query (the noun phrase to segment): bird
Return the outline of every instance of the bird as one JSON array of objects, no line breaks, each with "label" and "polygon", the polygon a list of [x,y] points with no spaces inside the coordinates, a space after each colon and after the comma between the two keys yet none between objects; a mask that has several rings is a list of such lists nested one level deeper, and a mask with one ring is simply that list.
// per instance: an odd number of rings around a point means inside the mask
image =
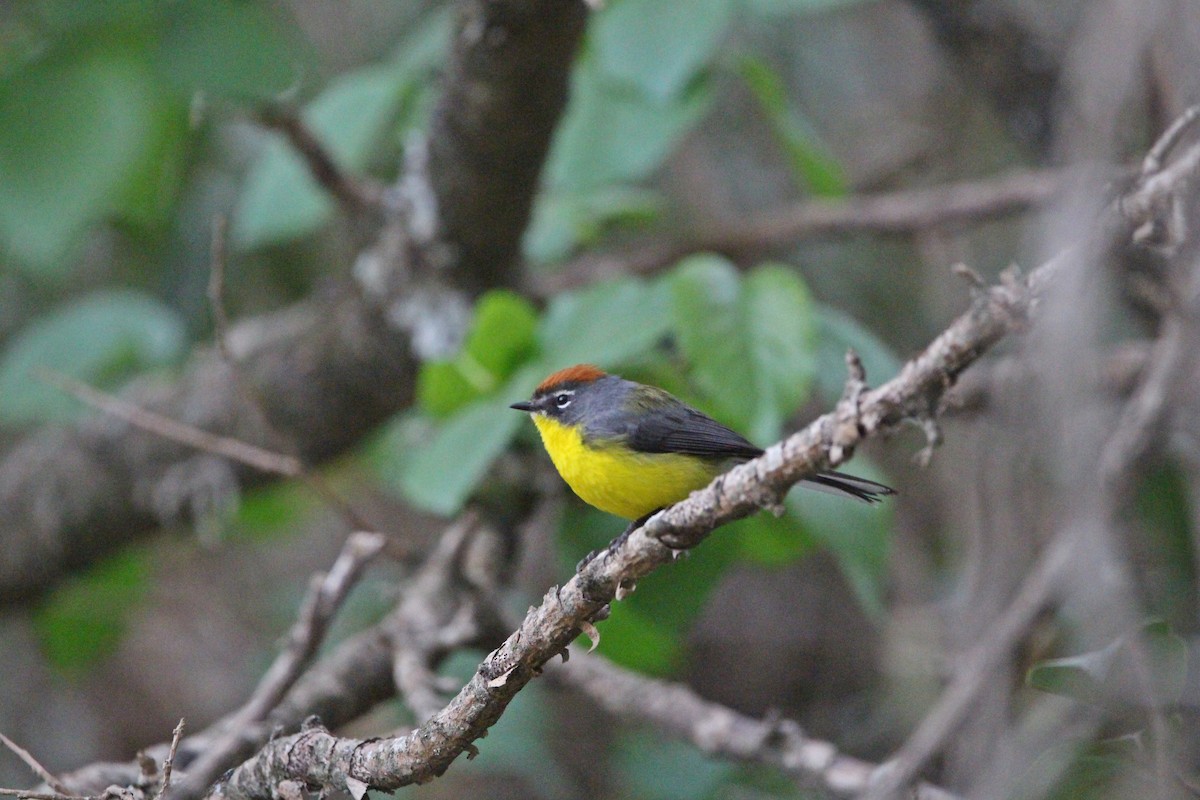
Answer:
[{"label": "bird", "polygon": [[[660,388],[608,374],[592,364],[578,364],[553,372],[536,387],[530,400],[513,403],[510,408],[530,414],[546,450],[560,476],[582,500],[600,510],[633,522],[617,540],[623,539],[658,511],[687,497],[693,491],[704,487],[730,466],[762,455],[764,451],[741,435]],[[812,488],[872,503],[896,492],[885,484],[830,470],[804,478],[801,483]]]}]

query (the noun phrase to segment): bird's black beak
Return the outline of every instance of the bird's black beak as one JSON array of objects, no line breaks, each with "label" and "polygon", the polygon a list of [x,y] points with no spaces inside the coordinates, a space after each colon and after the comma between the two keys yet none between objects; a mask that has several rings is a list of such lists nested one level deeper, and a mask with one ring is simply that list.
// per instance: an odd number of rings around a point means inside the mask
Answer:
[{"label": "bird's black beak", "polygon": [[528,412],[532,412],[536,410],[536,406],[530,401],[522,401],[510,405],[510,408],[520,411]]}]

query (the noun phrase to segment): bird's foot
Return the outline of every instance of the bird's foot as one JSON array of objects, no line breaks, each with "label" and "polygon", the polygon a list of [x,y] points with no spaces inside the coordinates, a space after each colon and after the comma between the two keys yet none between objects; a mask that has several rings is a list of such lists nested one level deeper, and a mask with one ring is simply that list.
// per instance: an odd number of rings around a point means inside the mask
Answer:
[{"label": "bird's foot", "polygon": [[602,554],[607,558],[630,537],[633,532],[644,524],[654,512],[637,519],[630,523],[625,530],[609,543],[605,548],[589,552],[576,566],[576,573],[580,573],[593,561]]}]

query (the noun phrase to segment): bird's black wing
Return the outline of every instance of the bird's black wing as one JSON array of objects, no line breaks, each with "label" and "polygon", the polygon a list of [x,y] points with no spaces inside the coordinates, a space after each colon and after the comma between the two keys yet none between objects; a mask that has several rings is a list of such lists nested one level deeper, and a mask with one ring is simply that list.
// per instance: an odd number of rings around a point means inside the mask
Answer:
[{"label": "bird's black wing", "polygon": [[732,458],[747,459],[760,455],[763,451],[734,431],[685,404],[676,401],[661,407],[640,413],[628,432],[627,443],[635,451],[649,453],[678,453],[716,459]]},{"label": "bird's black wing", "polygon": [[[697,410],[669,396],[660,395],[651,408],[641,407],[635,415],[637,421],[629,424],[626,441],[632,450],[647,453],[679,453],[714,459],[751,459],[764,452],[739,434]],[[871,503],[877,502],[884,496],[895,494],[895,490],[877,482],[840,472],[830,471],[810,476],[800,482],[806,487]]]}]

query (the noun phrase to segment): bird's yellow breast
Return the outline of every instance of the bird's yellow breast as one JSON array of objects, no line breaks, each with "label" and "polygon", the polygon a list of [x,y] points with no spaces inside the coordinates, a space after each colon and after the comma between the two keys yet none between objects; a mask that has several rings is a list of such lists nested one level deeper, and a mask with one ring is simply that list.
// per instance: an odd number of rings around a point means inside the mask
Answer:
[{"label": "bird's yellow breast", "polygon": [[585,444],[578,427],[566,426],[542,414],[534,414],[533,419],[544,445],[560,475],[580,498],[602,511],[633,520],[683,499],[692,491],[704,487],[721,471],[719,464],[698,457],[678,454],[640,453],[615,443],[609,446]]}]

